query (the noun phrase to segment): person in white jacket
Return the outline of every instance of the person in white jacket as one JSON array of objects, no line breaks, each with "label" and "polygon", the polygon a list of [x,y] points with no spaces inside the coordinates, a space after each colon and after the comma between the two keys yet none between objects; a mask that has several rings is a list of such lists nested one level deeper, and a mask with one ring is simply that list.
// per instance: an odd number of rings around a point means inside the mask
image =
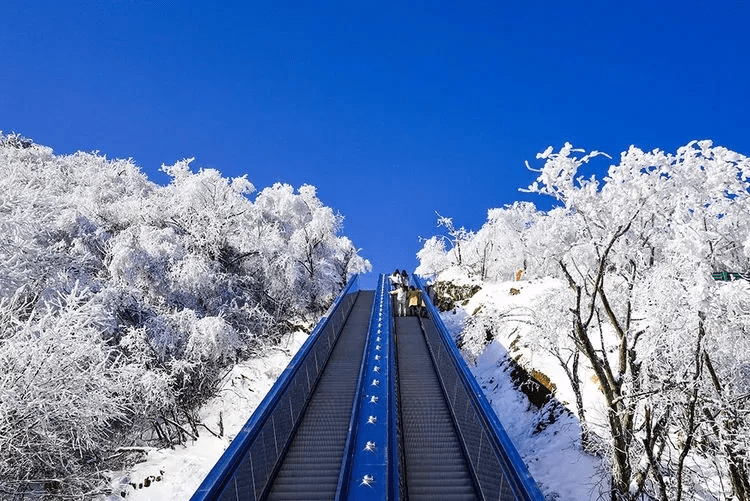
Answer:
[{"label": "person in white jacket", "polygon": [[398,289],[402,284],[402,277],[398,269],[396,269],[389,277],[390,282],[394,289]]},{"label": "person in white jacket", "polygon": [[395,296],[396,308],[394,312],[394,316],[406,316],[407,292],[408,288],[404,285],[401,285],[388,293]]}]

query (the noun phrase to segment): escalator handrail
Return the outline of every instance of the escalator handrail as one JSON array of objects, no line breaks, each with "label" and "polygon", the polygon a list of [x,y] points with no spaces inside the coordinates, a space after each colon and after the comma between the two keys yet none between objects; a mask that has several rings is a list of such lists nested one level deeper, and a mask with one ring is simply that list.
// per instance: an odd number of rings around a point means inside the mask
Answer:
[{"label": "escalator handrail", "polygon": [[479,416],[485,425],[485,430],[490,438],[494,449],[499,456],[507,459],[507,466],[511,470],[506,472],[511,478],[517,498],[530,501],[544,501],[543,496],[516,448],[471,372],[444,324],[437,309],[429,298],[424,283],[415,273],[413,279],[418,288],[422,290],[431,319],[435,325],[448,354],[470,399]]},{"label": "escalator handrail", "polygon": [[193,495],[190,501],[212,500],[216,499],[222,491],[254,441],[297,373],[315,343],[346,296],[358,289],[358,274],[351,277],[342,291],[328,310],[326,315],[321,319],[300,348],[246,423],[235,437]]},{"label": "escalator handrail", "polygon": [[388,365],[390,401],[388,410],[389,428],[389,445],[390,449],[388,458],[389,464],[389,489],[386,496],[389,501],[397,501],[407,498],[404,491],[405,485],[402,467],[403,463],[403,454],[401,443],[399,412],[400,400],[397,367],[395,330],[395,319],[392,309],[392,303],[390,299],[387,309],[389,345],[389,361]]}]

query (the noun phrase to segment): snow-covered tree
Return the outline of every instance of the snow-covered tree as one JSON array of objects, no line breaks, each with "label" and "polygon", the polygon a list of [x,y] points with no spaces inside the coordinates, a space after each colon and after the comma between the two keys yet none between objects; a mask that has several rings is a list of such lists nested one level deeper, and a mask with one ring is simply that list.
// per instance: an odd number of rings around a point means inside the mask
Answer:
[{"label": "snow-covered tree", "polygon": [[111,338],[114,329],[113,317],[98,304],[91,291],[74,285],[70,291],[59,291],[56,297],[34,303],[23,293],[0,299],[0,452],[0,492],[22,491],[30,485],[47,484],[48,490],[70,493],[82,489],[94,479],[88,478],[92,472],[88,465],[97,462],[117,445],[117,432],[129,426],[137,412],[141,367],[123,355]]},{"label": "snow-covered tree", "polygon": [[[748,363],[746,319],[740,284],[723,284],[712,281],[712,271],[746,271],[750,230],[749,159],[739,154],[703,141],[690,143],[673,154],[630,148],[602,179],[581,176],[581,170],[600,153],[586,153],[567,144],[556,154],[551,147],[537,157],[544,161],[536,181],[526,191],[555,198],[557,206],[550,211],[513,216],[522,236],[527,273],[537,276],[555,276],[570,287],[552,291],[545,310],[540,312],[536,341],[557,356],[575,389],[584,369],[594,372],[607,406],[607,453],[611,466],[611,499],[638,499],[643,495],[660,499],[682,499],[699,495],[733,494],[739,499],[748,499],[748,432],[748,397]],[[463,249],[507,246],[510,233],[496,211],[481,230],[461,244]],[[499,269],[517,267],[520,250],[498,253]],[[708,486],[702,477],[709,462],[724,483]],[[444,256],[434,250],[419,256],[438,263]],[[577,402],[579,417],[585,419],[585,403]],[[496,280],[508,275],[483,273],[485,279]],[[499,228],[490,239],[479,234]],[[431,264],[423,260],[419,269],[430,269]]]},{"label": "snow-covered tree", "polygon": [[[538,179],[530,190],[557,197],[564,205],[569,220],[580,229],[581,237],[557,256],[562,275],[567,279],[576,298],[573,310],[574,340],[598,377],[607,404],[611,444],[613,499],[637,497],[645,490],[664,499],[681,497],[683,465],[689,450],[676,462],[660,456],[670,433],[694,434],[695,420],[680,421],[677,416],[701,397],[699,390],[685,390],[699,384],[705,350],[706,336],[705,319],[716,289],[711,280],[712,266],[738,266],[739,248],[730,238],[746,239],[750,231],[746,216],[748,207],[748,159],[723,148],[713,148],[709,142],[693,142],[672,155],[657,151],[645,153],[635,147],[623,154],[620,164],[611,167],[601,186],[595,178],[576,178],[577,170],[593,156],[576,157],[569,144],[557,155],[548,151]],[[742,499],[742,485],[734,485],[735,491]],[[669,486],[666,477],[674,478],[675,485]],[[666,398],[670,405],[655,405]],[[657,310],[647,305],[661,302]],[[646,429],[645,440],[637,431]],[[665,476],[662,467],[672,472]]]},{"label": "snow-covered tree", "polygon": [[463,227],[456,229],[451,218],[438,216],[438,226],[446,229],[447,235],[438,235],[427,238],[418,254],[420,266],[415,272],[425,276],[434,275],[452,267],[465,270],[467,274],[482,280],[495,281],[510,278],[520,270],[526,270],[529,259],[537,259],[534,255],[529,253],[527,240],[530,234],[527,229],[534,224],[537,213],[535,206],[528,202],[517,202],[502,209],[489,209],[487,221],[478,231],[472,232]]},{"label": "snow-covered tree", "polygon": [[189,159],[161,168],[172,178],[165,187],[151,183],[131,160],[110,160],[94,152],[60,156],[17,135],[0,136],[0,348],[0,488],[13,493],[54,478],[52,489],[81,494],[92,481],[84,476],[98,470],[121,439],[136,442],[153,438],[168,444],[183,439],[198,407],[213,394],[221,377],[232,364],[273,344],[300,319],[312,322],[325,311],[351,274],[370,270],[370,264],[341,232],[343,219],[317,198],[314,186],[302,186],[296,193],[289,185],[277,185],[257,193],[245,176],[227,180],[216,169],[191,170]]}]

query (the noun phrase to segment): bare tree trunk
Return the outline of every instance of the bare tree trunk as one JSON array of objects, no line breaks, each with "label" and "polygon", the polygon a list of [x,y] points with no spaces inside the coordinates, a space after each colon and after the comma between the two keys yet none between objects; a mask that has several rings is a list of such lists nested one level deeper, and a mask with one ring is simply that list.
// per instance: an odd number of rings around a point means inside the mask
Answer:
[{"label": "bare tree trunk", "polygon": [[[748,467],[744,461],[744,451],[736,451],[732,443],[725,438],[737,435],[737,418],[731,417],[731,409],[725,408],[720,411],[730,415],[721,425],[716,420],[716,416],[711,413],[709,409],[703,408],[704,414],[708,419],[727,460],[730,480],[736,497],[741,501],[750,501],[750,479],[748,475]],[[721,400],[723,396],[723,388],[715,371],[708,353],[704,351],[703,358],[712,383]]]},{"label": "bare tree trunk", "polygon": [[563,359],[561,355],[556,351],[552,353],[555,356],[568,377],[576,399],[576,409],[581,427],[581,445],[584,450],[588,450],[592,446],[590,432],[585,415],[581,386],[581,382],[578,376],[578,369],[580,357],[580,351],[575,350],[571,356],[572,366],[569,367],[567,361]]},{"label": "bare tree trunk", "polygon": [[[628,346],[629,314],[624,325],[619,322],[610,306],[604,291],[604,281],[609,253],[617,240],[623,236],[630,228],[630,224],[617,229],[605,248],[599,255],[599,261],[591,291],[586,290],[587,302],[584,315],[583,297],[584,291],[583,287],[577,283],[562,261],[558,262],[576,296],[576,305],[572,310],[574,318],[574,337],[577,347],[589,361],[597,377],[608,408],[607,418],[611,435],[612,459],[611,484],[611,500],[631,499],[630,488],[633,472],[630,460],[630,449],[634,435],[633,430],[634,407],[631,395],[623,392],[622,384],[629,369],[637,376],[638,366],[633,359],[635,338],[632,346]],[[612,326],[620,339],[618,372],[615,374],[606,355],[595,348],[588,331],[592,321],[597,315],[597,296],[603,305]]]},{"label": "bare tree trunk", "polygon": [[687,408],[687,423],[685,428],[686,438],[678,459],[676,478],[676,501],[681,501],[682,495],[684,464],[693,443],[696,429],[696,412],[698,397],[698,382],[702,373],[702,362],[701,358],[702,349],[701,345],[705,334],[704,324],[705,314],[699,311],[699,319],[698,338],[696,343],[695,356],[695,369],[693,379],[693,386]]},{"label": "bare tree trunk", "polygon": [[646,464],[639,467],[637,471],[633,474],[633,482],[637,487],[636,492],[632,493],[630,498],[636,500],[642,498],[648,477],[651,476],[656,482],[658,489],[658,495],[657,499],[661,501],[668,501],[667,490],[660,463],[660,458],[666,438],[666,427],[668,420],[669,410],[655,421],[651,407],[646,406],[644,410],[644,422],[643,427],[645,431],[645,437],[641,439],[646,458]]}]

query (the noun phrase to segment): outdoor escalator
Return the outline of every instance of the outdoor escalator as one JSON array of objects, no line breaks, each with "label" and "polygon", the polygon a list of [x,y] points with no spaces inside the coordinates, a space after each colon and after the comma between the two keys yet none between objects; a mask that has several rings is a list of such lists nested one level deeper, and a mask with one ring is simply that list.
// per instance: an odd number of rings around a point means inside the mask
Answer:
[{"label": "outdoor escalator", "polygon": [[360,291],[350,314],[297,430],[270,489],[268,500],[330,500],[334,499],[350,424],[352,407],[374,299],[374,291]]},{"label": "outdoor escalator", "polygon": [[395,322],[396,350],[397,354],[403,448],[407,497],[410,501],[435,500],[458,501],[479,499],[459,438],[423,335],[419,317],[397,317]]},{"label": "outdoor escalator", "polygon": [[426,317],[392,317],[386,278],[381,276],[377,291],[356,289],[356,277],[352,278],[279,379],[193,495],[192,501],[282,500],[289,501],[400,501],[468,501],[472,500],[515,501],[543,501],[543,497],[470,372],[433,305],[428,302]]}]

